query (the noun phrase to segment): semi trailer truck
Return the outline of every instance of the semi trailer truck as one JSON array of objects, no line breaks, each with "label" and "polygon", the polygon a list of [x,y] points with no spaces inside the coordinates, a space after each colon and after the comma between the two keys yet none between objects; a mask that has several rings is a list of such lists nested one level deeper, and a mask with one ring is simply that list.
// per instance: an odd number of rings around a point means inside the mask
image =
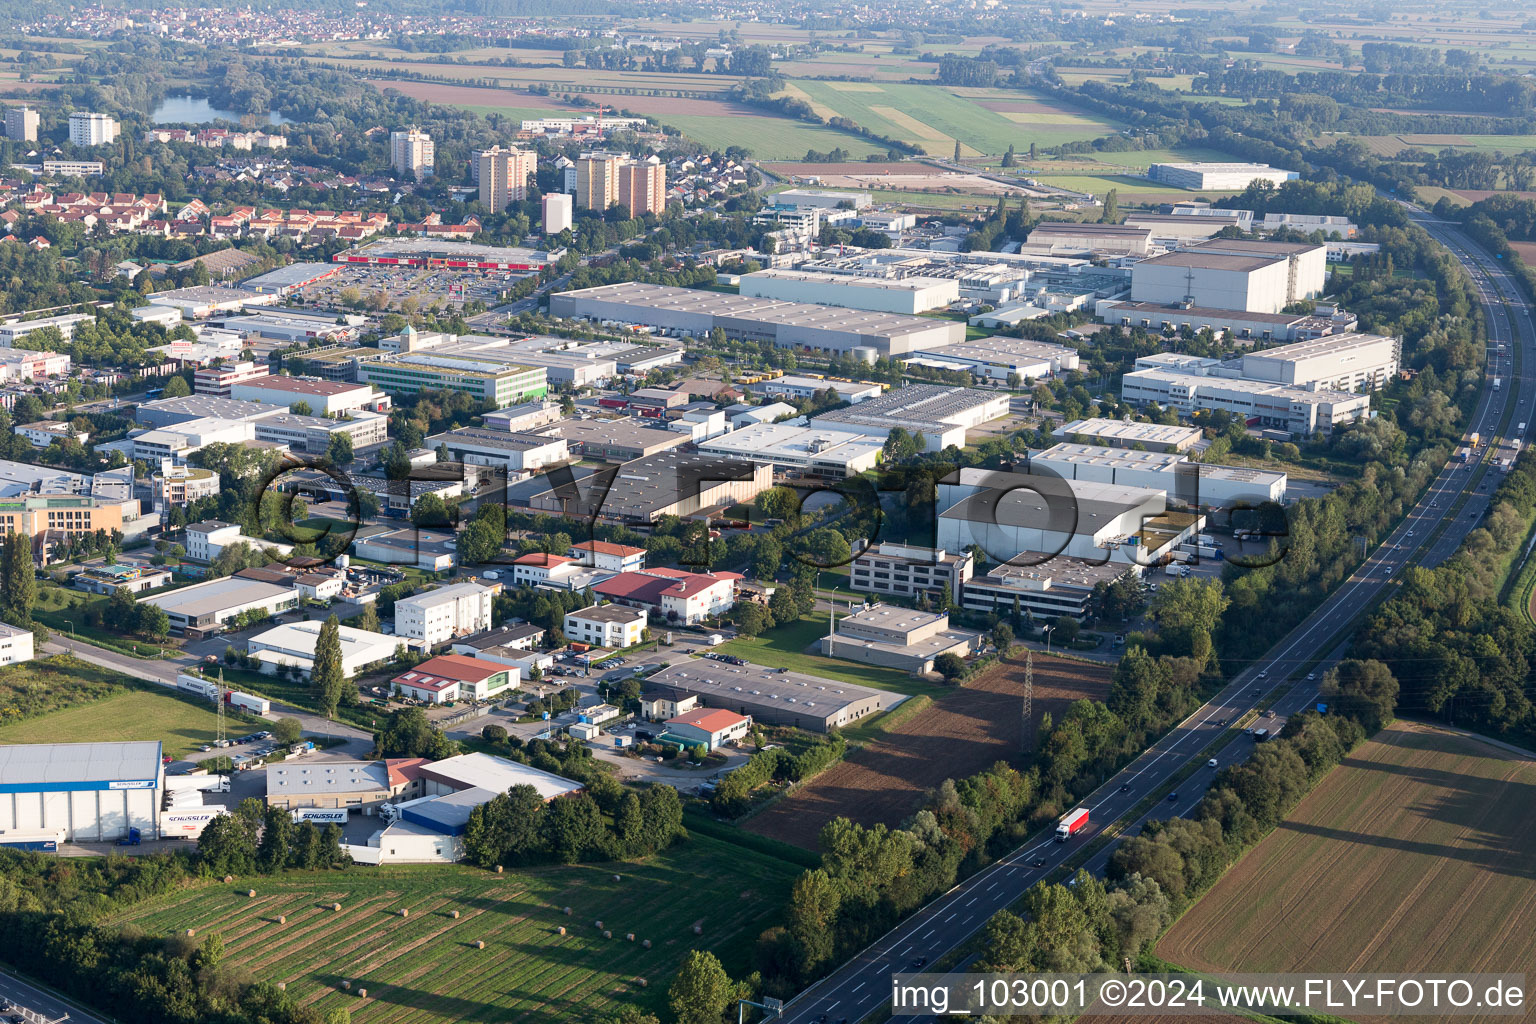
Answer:
[{"label": "semi trailer truck", "polygon": [[1056,829],[1055,838],[1057,842],[1065,842],[1086,827],[1090,818],[1090,813],[1087,808],[1079,807],[1061,818]]}]

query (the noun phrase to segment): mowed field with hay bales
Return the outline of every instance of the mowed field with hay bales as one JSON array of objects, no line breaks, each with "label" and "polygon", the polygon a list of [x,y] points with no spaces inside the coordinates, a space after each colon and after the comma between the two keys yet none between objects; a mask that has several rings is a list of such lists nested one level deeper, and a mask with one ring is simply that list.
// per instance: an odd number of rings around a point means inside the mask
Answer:
[{"label": "mowed field with hay bales", "polygon": [[[1499,972],[1536,962],[1536,880],[1529,853],[1536,840],[1536,816],[1531,813],[1536,785],[1536,762],[1468,735],[1399,721],[1350,754],[1269,836],[1233,867],[1159,942],[1156,953],[1164,959],[1200,971],[1287,972]],[[1455,1018],[1462,1021],[1508,1019],[1480,1016]]]},{"label": "mowed field with hay bales", "polygon": [[209,883],[143,904],[107,922],[165,935],[221,936],[229,959],[260,980],[282,983],[298,1001],[323,1009],[344,1005],[358,1024],[445,1024],[456,1021],[511,1022],[590,1021],[630,1004],[665,1013],[667,986],[690,949],[712,949],[735,977],[747,973],[752,945],[762,930],[778,922],[790,886],[802,867],[745,847],[695,834],[664,853],[641,862],[544,868],[498,874],[462,866],[356,867],[343,872],[285,875]]}]

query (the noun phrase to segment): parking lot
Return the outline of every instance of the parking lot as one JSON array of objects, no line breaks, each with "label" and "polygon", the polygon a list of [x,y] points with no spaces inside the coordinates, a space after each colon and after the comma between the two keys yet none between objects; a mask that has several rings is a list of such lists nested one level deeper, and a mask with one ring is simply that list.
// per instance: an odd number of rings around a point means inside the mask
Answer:
[{"label": "parking lot", "polygon": [[527,275],[518,272],[459,270],[353,264],[341,266],[337,274],[302,289],[299,294],[304,301],[327,307],[343,306],[342,291],[355,288],[366,305],[373,306],[374,295],[383,295],[387,300],[386,308],[397,309],[406,298],[413,299],[422,310],[436,305],[456,308],[468,301],[477,300],[489,306],[501,304],[507,291]]}]

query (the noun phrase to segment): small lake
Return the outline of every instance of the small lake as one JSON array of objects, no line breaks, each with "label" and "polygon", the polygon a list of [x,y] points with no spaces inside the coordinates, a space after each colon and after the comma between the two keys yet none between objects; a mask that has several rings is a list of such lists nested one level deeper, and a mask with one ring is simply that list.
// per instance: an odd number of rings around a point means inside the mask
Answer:
[{"label": "small lake", "polygon": [[[239,124],[242,115],[214,107],[207,98],[180,95],[167,97],[150,115],[155,124],[203,124],[221,120]],[[286,124],[288,120],[275,112],[267,112],[266,123],[271,125]]]}]

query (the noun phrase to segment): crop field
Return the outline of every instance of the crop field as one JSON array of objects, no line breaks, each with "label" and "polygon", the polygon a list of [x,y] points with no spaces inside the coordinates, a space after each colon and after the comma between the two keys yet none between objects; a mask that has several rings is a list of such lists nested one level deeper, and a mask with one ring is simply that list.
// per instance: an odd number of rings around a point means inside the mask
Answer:
[{"label": "crop field", "polygon": [[905,83],[845,82],[800,80],[792,83],[794,90],[818,108],[833,110],[876,132],[923,146],[931,155],[950,156],[958,139],[963,157],[1001,153],[1011,144],[1026,151],[1032,142],[1045,147],[1096,138],[1116,130],[1119,126],[1107,119],[1064,107],[1025,92],[939,87]]},{"label": "crop field", "polygon": [[674,126],[690,138],[712,149],[722,150],[731,146],[741,146],[760,159],[794,159],[803,157],[811,150],[825,153],[839,147],[855,158],[886,152],[884,148],[860,137],[825,127],[771,115],[760,110],[741,108],[739,112],[727,114],[655,114],[663,123]]},{"label": "crop field", "polygon": [[[1519,970],[1536,961],[1536,883],[1529,854],[1536,842],[1536,817],[1531,814],[1536,762],[1471,737],[1428,726],[1398,722],[1355,751],[1318,786],[1269,837],[1251,851],[1163,937],[1156,951],[1164,958],[1195,970],[1383,972],[1462,972]],[[1498,1017],[1458,1017],[1457,1021],[1494,1020]]]},{"label": "crop field", "polygon": [[[712,949],[736,978],[746,973],[752,945],[761,930],[775,923],[799,867],[749,848],[695,834],[663,854],[641,862],[557,867],[495,874],[466,867],[439,865],[363,868],[328,874],[297,873],[199,886],[143,905],[110,921],[156,933],[221,934],[228,958],[260,980],[283,982],[298,1000],[322,1009],[345,1005],[356,1024],[446,1024],[451,1021],[506,1022],[588,1021],[600,1019],[626,1003],[654,1011],[665,1008],[667,984],[689,950]],[[341,982],[351,981],[353,994],[343,994]]]},{"label": "crop field", "polygon": [[166,754],[181,757],[213,741],[217,732],[217,717],[210,702],[205,707],[171,695],[134,690],[30,718],[0,727],[0,743],[51,743],[66,739],[72,742],[93,742],[127,740],[161,740]]},{"label": "crop field", "polygon": [[[822,187],[913,193],[961,194],[976,197],[1014,196],[1025,193],[1023,186],[1000,182],[979,174],[948,171],[919,162],[902,163],[836,164],[781,163],[769,165],[769,169],[779,174],[799,178],[816,177]],[[880,201],[886,197],[879,195],[875,200]]]},{"label": "crop field", "polygon": [[[899,722],[802,787],[742,823],[750,831],[814,850],[821,827],[839,815],[864,825],[897,825],[917,808],[925,792],[949,778],[960,778],[983,770],[998,760],[1015,757],[1021,749],[1024,658],[1020,650],[1007,663],[994,667],[957,690],[948,690],[923,711]],[[1108,692],[1110,666],[1034,655],[1034,709],[1036,717],[1048,711],[1058,716],[1071,702],[1083,698],[1104,699]]]}]

